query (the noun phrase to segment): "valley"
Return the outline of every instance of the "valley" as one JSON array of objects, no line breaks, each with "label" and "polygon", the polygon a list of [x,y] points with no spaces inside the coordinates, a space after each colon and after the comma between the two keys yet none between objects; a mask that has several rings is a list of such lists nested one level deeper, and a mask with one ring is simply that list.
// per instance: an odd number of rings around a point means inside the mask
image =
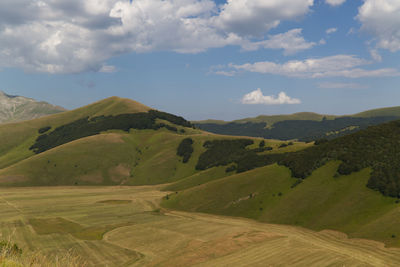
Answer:
[{"label": "valley", "polygon": [[27,254],[39,251],[50,258],[68,253],[78,256],[84,266],[166,266],[186,266],[190,265],[203,266],[267,266],[285,265],[296,266],[348,266],[395,266],[400,259],[400,249],[385,248],[382,243],[360,239],[349,239],[343,233],[327,230],[316,232],[301,227],[260,223],[253,220],[232,217],[174,211],[159,208],[159,200],[166,195],[159,186],[121,187],[112,187],[56,187],[12,188],[0,189],[0,232],[3,239],[12,238]]}]

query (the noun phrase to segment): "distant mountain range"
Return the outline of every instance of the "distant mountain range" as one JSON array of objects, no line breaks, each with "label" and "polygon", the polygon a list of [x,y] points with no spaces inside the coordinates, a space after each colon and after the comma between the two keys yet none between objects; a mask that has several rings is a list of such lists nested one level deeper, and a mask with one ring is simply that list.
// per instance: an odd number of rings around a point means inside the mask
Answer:
[{"label": "distant mountain range", "polygon": [[317,114],[317,113],[304,112],[286,115],[275,115],[269,116],[263,115],[253,118],[247,118],[228,122],[224,121],[212,120],[199,121],[193,122],[195,126],[203,130],[218,134],[241,136],[261,137],[270,139],[289,140],[296,139],[302,141],[311,141],[321,139],[332,139],[336,137],[355,132],[370,126],[398,119],[400,118],[400,107],[385,108],[370,110],[352,115],[342,116]]},{"label": "distant mountain range", "polygon": [[33,99],[21,96],[17,96],[9,95],[1,91],[0,92],[0,123],[16,122],[20,121],[33,119],[41,117],[47,115],[58,113],[65,111],[65,109],[61,107],[49,104],[49,103],[41,101],[37,101]]}]

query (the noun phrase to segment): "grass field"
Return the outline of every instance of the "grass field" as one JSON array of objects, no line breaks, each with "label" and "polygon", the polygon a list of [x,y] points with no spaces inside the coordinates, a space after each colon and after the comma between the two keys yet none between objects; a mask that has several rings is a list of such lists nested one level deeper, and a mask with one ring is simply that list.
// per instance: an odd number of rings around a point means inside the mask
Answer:
[{"label": "grass field", "polygon": [[[325,229],[331,229],[347,233],[352,237],[367,238],[383,242],[389,246],[400,247],[400,226],[397,222],[400,218],[400,210],[399,201],[393,198],[384,196],[378,192],[366,187],[371,170],[367,169],[345,176],[337,176],[336,171],[340,162],[332,161],[317,170],[301,183],[296,185],[296,179],[291,176],[290,170],[283,166],[273,165],[255,169],[244,173],[236,174],[204,183],[205,175],[200,174],[167,186],[165,190],[180,190],[178,194],[171,194],[168,199],[164,198],[162,205],[167,208],[187,211],[245,217],[268,223],[287,224],[300,226],[319,231]],[[218,174],[217,170],[214,170],[214,175]]]},{"label": "grass field", "polygon": [[159,191],[158,186],[143,186],[141,187],[49,187],[0,189],[0,231],[1,239],[11,239],[21,247],[25,256],[38,251],[50,258],[68,253],[83,257],[87,266],[269,266],[396,266],[400,259],[400,249],[387,249],[380,243],[372,241],[356,239],[349,239],[342,233],[331,231],[316,232],[293,226],[265,224],[251,220],[205,214],[171,211],[160,208],[158,202],[167,193]]}]

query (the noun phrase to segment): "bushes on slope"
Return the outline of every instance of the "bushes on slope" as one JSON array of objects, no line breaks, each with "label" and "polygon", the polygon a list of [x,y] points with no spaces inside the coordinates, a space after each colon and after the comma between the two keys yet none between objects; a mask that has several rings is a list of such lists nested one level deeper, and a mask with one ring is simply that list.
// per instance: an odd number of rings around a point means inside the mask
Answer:
[{"label": "bushes on slope", "polygon": [[156,119],[166,120],[175,124],[187,127],[191,126],[190,122],[187,121],[180,117],[168,113],[152,110],[147,112],[128,114],[122,114],[114,116],[101,116],[90,118],[86,117],[61,126],[48,133],[43,134],[38,137],[35,143],[29,148],[36,153],[40,153],[63,144],[85,137],[95,135],[108,130],[119,130],[128,131],[131,129],[157,129],[164,127],[172,131],[177,131],[176,127],[170,126],[162,123],[157,125]]},{"label": "bushes on slope", "polygon": [[258,155],[258,152],[271,149],[270,147],[251,149],[245,148],[253,143],[253,140],[247,139],[234,139],[232,140],[220,140],[206,141],[203,146],[208,149],[200,155],[199,160],[196,166],[196,170],[204,170],[212,167],[228,165],[232,163],[236,163],[235,167],[231,167],[227,169],[227,172],[235,170],[239,173],[259,167],[271,164],[278,161],[282,156],[282,154],[278,154]]},{"label": "bushes on slope", "polygon": [[189,160],[193,151],[193,146],[192,148],[193,140],[190,138],[186,138],[182,140],[177,149],[177,155],[183,157],[183,163],[187,163]]},{"label": "bushes on slope", "polygon": [[366,129],[353,134],[341,137],[306,149],[301,151],[286,154],[280,163],[290,168],[294,177],[301,178],[305,178],[310,175],[312,171],[320,167],[330,160],[338,160],[342,161],[337,171],[342,175],[346,175],[360,170],[367,167],[371,167],[373,171],[367,185],[369,188],[380,191],[382,194],[393,197],[400,197],[400,120],[391,122],[376,126],[372,126]]}]

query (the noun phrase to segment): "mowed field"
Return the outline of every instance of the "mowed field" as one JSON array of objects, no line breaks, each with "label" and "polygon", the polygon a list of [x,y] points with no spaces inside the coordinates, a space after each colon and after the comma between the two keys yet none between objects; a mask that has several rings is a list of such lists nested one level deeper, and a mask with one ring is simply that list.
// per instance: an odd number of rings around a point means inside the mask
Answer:
[{"label": "mowed field", "polygon": [[160,187],[156,186],[124,187],[50,187],[28,188],[0,188],[0,239],[10,239],[22,248],[25,255],[39,251],[49,257],[70,253],[81,256],[87,266],[271,266],[397,266],[400,261],[400,249],[386,248],[380,243],[361,239],[349,239],[343,234],[327,230],[316,232],[299,227],[259,223],[253,220],[196,213],[172,211],[159,208],[159,200],[168,193],[159,191]]}]

